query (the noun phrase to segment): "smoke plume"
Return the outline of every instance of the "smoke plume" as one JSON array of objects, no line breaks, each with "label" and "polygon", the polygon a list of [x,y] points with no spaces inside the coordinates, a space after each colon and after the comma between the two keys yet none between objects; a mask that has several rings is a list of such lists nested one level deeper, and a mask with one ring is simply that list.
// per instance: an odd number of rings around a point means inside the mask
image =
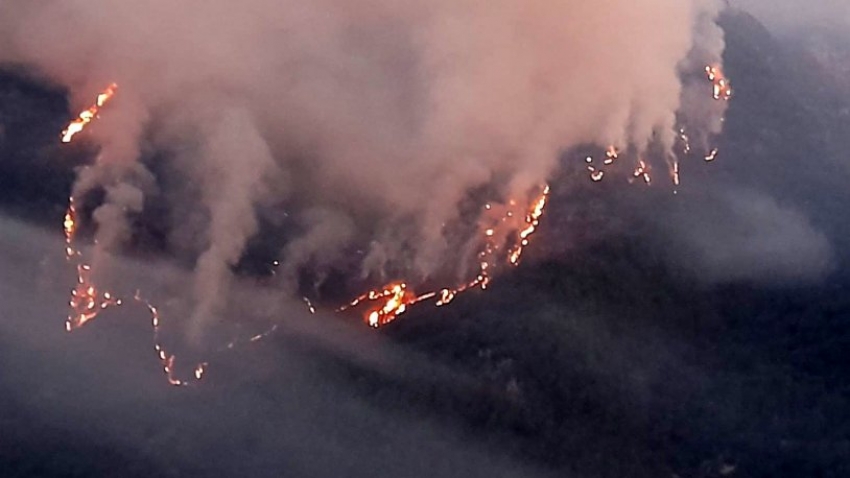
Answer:
[{"label": "smoke plume", "polygon": [[107,188],[107,200],[94,217],[108,243],[126,239],[126,211],[138,211],[138,197],[128,203],[125,192],[149,190],[146,170],[138,163],[144,151],[167,150],[198,194],[171,195],[200,203],[174,210],[202,210],[207,219],[201,248],[197,252],[194,326],[221,312],[231,267],[242,257],[246,243],[258,230],[257,213],[270,204],[284,204],[306,227],[282,252],[283,269],[293,278],[300,268],[338,256],[356,241],[363,250],[365,273],[379,275],[390,267],[424,279],[462,261],[449,226],[461,218],[461,207],[473,192],[487,188],[495,202],[524,197],[550,179],[561,153],[581,144],[615,145],[641,153],[653,145],[672,155],[679,115],[709,135],[719,129],[717,101],[693,99],[693,81],[707,64],[718,63],[723,49],[722,31],[715,25],[720,0],[565,0],[460,0],[323,0],[304,2],[290,0],[113,2],[104,0],[37,1],[0,4],[0,61],[27,64],[70,89],[73,107],[85,107],[103,86],[116,82],[120,93],[91,128],[93,139],[102,146],[97,163],[81,174],[75,190],[79,195],[96,187]]}]

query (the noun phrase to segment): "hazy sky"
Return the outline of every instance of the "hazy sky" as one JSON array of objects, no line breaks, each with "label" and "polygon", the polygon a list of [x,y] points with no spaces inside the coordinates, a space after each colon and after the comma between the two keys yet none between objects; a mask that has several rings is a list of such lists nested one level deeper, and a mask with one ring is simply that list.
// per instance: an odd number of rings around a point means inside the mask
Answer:
[{"label": "hazy sky", "polygon": [[730,0],[731,4],[750,11],[757,16],[770,27],[776,29],[794,29],[804,26],[842,25],[850,28],[850,1],[846,0]]}]

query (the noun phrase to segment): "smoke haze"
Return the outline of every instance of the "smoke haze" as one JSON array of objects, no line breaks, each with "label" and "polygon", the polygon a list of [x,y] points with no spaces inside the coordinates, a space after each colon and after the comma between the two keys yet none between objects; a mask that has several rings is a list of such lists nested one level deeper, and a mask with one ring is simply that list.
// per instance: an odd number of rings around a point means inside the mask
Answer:
[{"label": "smoke haze", "polygon": [[284,269],[293,275],[308,256],[336,256],[349,246],[370,244],[363,273],[383,275],[388,268],[422,279],[448,273],[459,275],[451,228],[471,191],[486,187],[495,193],[494,201],[523,198],[549,179],[561,152],[583,143],[614,144],[642,154],[654,143],[669,162],[681,106],[703,136],[718,133],[723,106],[706,94],[701,102],[691,91],[695,84],[682,82],[683,75],[701,75],[705,64],[718,63],[723,49],[722,31],[714,22],[722,2],[706,0],[601,1],[366,1],[274,2],[266,0],[117,3],[81,0],[60,2],[7,2],[0,6],[0,61],[24,63],[71,89],[74,107],[85,108],[103,87],[115,81],[120,91],[91,128],[91,136],[102,147],[96,164],[81,174],[74,192],[81,195],[99,185],[110,191],[96,216],[105,249],[126,238],[127,223],[120,211],[138,211],[137,197],[127,204],[125,182],[138,192],[153,187],[140,160],[143,150],[168,151],[190,186],[171,195],[186,218],[203,216],[204,231],[180,231],[199,223],[177,217],[171,239],[203,235],[196,245],[195,325],[220,313],[230,271],[257,230],[257,210],[282,205],[308,230],[283,253]]}]

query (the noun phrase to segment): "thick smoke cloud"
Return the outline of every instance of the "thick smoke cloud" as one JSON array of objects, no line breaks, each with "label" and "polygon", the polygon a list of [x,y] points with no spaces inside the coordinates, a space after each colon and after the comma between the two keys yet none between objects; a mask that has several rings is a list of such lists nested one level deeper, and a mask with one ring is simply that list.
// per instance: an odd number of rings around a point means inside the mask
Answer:
[{"label": "thick smoke cloud", "polygon": [[[718,62],[723,48],[722,32],[714,23],[722,2],[712,0],[574,1],[381,0],[296,2],[287,0],[110,2],[103,0],[68,0],[60,2],[5,2],[0,8],[0,60],[32,65],[57,82],[70,86],[74,106],[87,106],[98,91],[115,81],[120,93],[90,130],[102,149],[96,165],[79,177],[78,194],[100,185],[112,191],[96,219],[110,242],[121,241],[126,225],[118,211],[137,210],[135,200],[128,205],[118,185],[126,182],[141,192],[152,186],[138,161],[144,148],[169,151],[194,189],[180,201],[200,201],[184,210],[199,210],[209,218],[202,249],[197,252],[196,325],[220,312],[230,270],[257,229],[257,209],[282,203],[309,228],[284,251],[284,268],[292,275],[313,256],[334,257],[355,241],[374,241],[364,264],[366,274],[380,274],[388,266],[425,279],[461,258],[442,259],[454,251],[447,226],[458,219],[460,206],[473,190],[488,187],[501,199],[525,197],[553,174],[560,152],[585,143],[614,144],[640,152],[655,144],[666,156],[672,153],[679,113],[690,119],[717,114],[715,103],[695,101],[681,78],[700,73],[705,64]],[[719,123],[707,123],[707,133],[716,132]]]}]

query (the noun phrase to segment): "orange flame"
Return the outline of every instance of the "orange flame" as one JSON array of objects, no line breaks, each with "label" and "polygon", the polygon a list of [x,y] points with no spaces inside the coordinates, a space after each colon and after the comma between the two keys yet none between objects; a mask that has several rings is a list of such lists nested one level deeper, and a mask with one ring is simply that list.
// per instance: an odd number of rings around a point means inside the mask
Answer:
[{"label": "orange flame", "polygon": [[[591,180],[594,182],[600,182],[604,177],[605,172],[601,169],[597,169],[593,164],[593,156],[587,156],[585,160],[587,164],[587,170],[589,171]],[[610,160],[606,158],[606,161]]]},{"label": "orange flame", "polygon": [[122,305],[122,300],[113,296],[110,292],[106,291],[101,293],[90,280],[91,268],[88,264],[81,264],[77,266],[78,277],[76,286],[71,292],[71,297],[69,301],[71,312],[68,316],[66,322],[66,330],[70,331],[81,327],[98,316],[100,312],[110,307]]},{"label": "orange flame", "polygon": [[[712,97],[716,100],[728,101],[732,99],[733,89],[729,80],[725,75],[720,65],[707,65],[704,71],[712,86]],[[652,178],[650,174],[651,167],[643,160],[639,159],[638,164],[633,172],[633,177],[629,178],[629,182],[640,179],[647,184],[651,184]],[[598,167],[593,164],[594,159],[591,155],[585,158],[592,182],[601,182],[606,172],[602,167]],[[679,159],[675,157],[668,161],[671,180],[674,186],[679,186],[681,182],[681,176]],[[687,155],[692,153],[691,139],[684,128],[679,128],[678,137],[682,144],[682,152]],[[607,166],[613,164],[619,157],[619,150],[613,145],[606,149],[603,164]],[[714,148],[703,157],[707,163],[715,160],[718,154],[718,149]],[[674,194],[678,191],[674,188]]]},{"label": "orange flame", "polygon": [[526,227],[519,232],[519,242],[509,251],[508,260],[513,265],[518,265],[520,258],[525,247],[530,244],[530,237],[535,233],[536,229],[539,225],[539,218],[543,215],[550,191],[550,187],[547,185],[538,197],[532,204],[527,213],[525,219]]},{"label": "orange flame", "polygon": [[[479,268],[475,278],[454,288],[445,288],[417,296],[406,282],[400,281],[390,283],[381,288],[368,291],[337,311],[343,311],[367,302],[374,303],[364,314],[365,322],[376,328],[392,322],[416,304],[436,298],[435,305],[439,307],[450,303],[461,293],[477,287],[486,289],[497,266],[503,261],[512,266],[517,266],[524,251],[538,227],[549,197],[550,189],[547,184],[528,208],[521,229],[513,222],[515,200],[508,201],[510,206],[494,227],[484,229],[482,249],[478,252]],[[70,331],[84,326],[105,309],[123,305],[124,301],[108,291],[99,291],[90,278],[92,267],[79,261],[77,265],[77,284],[71,292],[70,306],[71,312],[66,321],[66,329]],[[165,349],[160,340],[161,320],[158,308],[142,297],[137,290],[133,300],[146,307],[150,315],[155,351],[169,383],[176,386],[186,386],[191,382],[176,378],[174,367],[176,356]],[[62,133],[62,143],[69,143],[97,117],[100,111],[116,94],[118,86],[114,82],[98,95],[95,104],[79,114]],[[72,196],[63,222],[67,259],[81,261],[82,253],[73,246],[78,227],[78,221],[74,198]],[[707,66],[704,71],[712,83],[714,99],[729,101],[732,96],[732,88],[719,66]],[[641,159],[633,174],[634,178],[640,178],[647,184],[651,183],[650,166]],[[606,172],[592,165],[593,157],[587,157],[588,170],[592,181],[600,182]],[[619,157],[619,150],[611,144],[605,151],[604,166],[612,165]],[[194,369],[194,380],[200,380],[207,371],[208,362],[200,362]],[[677,160],[671,163],[671,173],[674,184],[679,185],[679,164]],[[516,242],[503,252],[504,243],[498,242],[516,232]],[[251,337],[249,342],[256,342],[268,336],[277,329],[276,325],[265,332]],[[691,151],[689,139],[683,128],[679,134],[685,146],[685,155]],[[304,302],[311,313],[317,312],[309,298],[303,297]],[[715,148],[705,158],[706,162],[714,161],[718,152]],[[233,348],[237,341],[231,341],[226,348]],[[492,210],[492,205],[486,204],[485,210]]]},{"label": "orange flame", "polygon": [[[540,193],[527,209],[522,229],[516,230],[517,242],[507,250],[503,257],[498,253],[503,249],[496,239],[506,237],[510,231],[496,231],[500,227],[515,227],[510,220],[515,214],[512,208],[508,208],[495,226],[484,230],[483,246],[477,256],[479,260],[479,269],[475,278],[454,288],[444,288],[417,296],[405,281],[392,282],[378,289],[371,290],[359,296],[346,305],[336,310],[339,312],[354,308],[366,302],[377,303],[364,312],[364,321],[373,327],[377,328],[392,322],[416,304],[436,298],[435,305],[439,307],[450,303],[461,293],[479,287],[486,289],[492,277],[492,272],[501,260],[512,266],[517,266],[525,247],[529,246],[532,236],[538,227],[550,194],[549,185],[542,188]],[[486,204],[485,211],[494,210],[491,204]],[[517,202],[512,200],[509,205],[514,206]]]},{"label": "orange flame", "polygon": [[670,172],[671,174],[672,181],[675,186],[679,186],[681,181],[680,174],[680,165],[678,159],[674,158],[672,161]]},{"label": "orange flame", "polygon": [[64,143],[70,143],[76,134],[84,130],[89,123],[98,117],[100,109],[110,101],[117,91],[118,85],[113,83],[97,96],[96,103],[87,109],[81,112],[76,119],[72,121],[62,133],[62,137],[61,141]]},{"label": "orange flame", "polygon": [[[134,300],[145,307],[149,311],[153,333],[154,349],[160,361],[169,384],[176,386],[186,386],[191,383],[188,381],[177,379],[174,369],[174,364],[176,359],[175,355],[168,352],[164,347],[160,339],[161,327],[162,322],[160,316],[159,309],[148,300],[143,298],[138,290],[137,290],[134,296]],[[194,373],[195,380],[200,380],[205,372],[208,365],[207,361],[196,364],[193,374]]]},{"label": "orange flame", "polygon": [[[82,262],[82,252],[74,247],[74,242],[78,226],[77,212],[74,198],[70,197],[63,223],[66,247],[65,249],[67,261],[77,260],[77,276],[76,287],[72,289],[69,304],[71,311],[67,317],[65,327],[68,332],[81,328],[94,319],[103,311],[112,307],[119,307],[125,304],[124,299],[116,296],[111,292],[99,290],[91,278],[93,271],[91,265]],[[189,385],[189,382],[176,378],[174,370],[175,355],[168,353],[161,343],[160,336],[161,320],[158,308],[149,301],[141,297],[138,290],[133,298],[135,302],[144,306],[149,311],[153,333],[155,351],[162,365],[168,381],[171,385],[180,386]],[[194,372],[195,379],[200,380],[206,370],[207,362],[196,364]]]},{"label": "orange flame", "polygon": [[355,307],[365,302],[376,302],[378,305],[369,308],[364,314],[364,319],[370,326],[376,328],[388,324],[407,311],[409,307],[421,301],[434,297],[436,293],[430,293],[417,297],[404,281],[390,283],[379,289],[371,290],[354,299],[346,306],[337,310],[342,311]]},{"label": "orange flame", "polygon": [[63,224],[66,246],[65,250],[67,259],[70,260],[74,255],[78,255],[79,251],[75,250],[73,246],[73,242],[77,229],[77,215],[73,197],[69,198],[69,205],[65,215]]},{"label": "orange flame", "polygon": [[636,168],[633,174],[633,177],[642,179],[647,185],[651,184],[650,168],[648,164],[644,160],[640,159]]},{"label": "orange flame", "polygon": [[585,159],[590,178],[594,182],[601,182],[604,178],[606,172],[603,168],[607,166],[611,166],[615,161],[619,159],[620,151],[615,145],[609,145],[605,151],[605,157],[603,160],[603,166],[599,167],[593,165],[594,158],[588,155]]},{"label": "orange flame", "polygon": [[604,161],[604,165],[609,165],[619,158],[619,151],[614,145],[610,145],[606,151],[606,158]]},{"label": "orange flame", "polygon": [[682,142],[683,146],[683,153],[686,155],[690,154],[691,150],[690,137],[686,132],[685,128],[680,128],[679,133],[679,137]]},{"label": "orange flame", "polygon": [[720,66],[718,65],[710,65],[705,67],[705,71],[709,81],[711,81],[713,86],[713,96],[715,100],[723,100],[727,101],[731,99],[733,92],[730,82],[725,76]]},{"label": "orange flame", "polygon": [[[121,299],[115,297],[108,291],[101,292],[94,284],[90,277],[92,272],[91,266],[78,261],[76,268],[77,272],[76,286],[72,289],[69,304],[71,311],[66,320],[66,330],[70,331],[81,327],[98,316],[100,312],[110,307],[122,305]],[[66,259],[70,261],[75,258],[81,258],[82,253],[74,247],[74,240],[78,226],[76,209],[74,199],[69,197],[69,205],[64,217],[63,226],[66,244],[65,249]]]}]

